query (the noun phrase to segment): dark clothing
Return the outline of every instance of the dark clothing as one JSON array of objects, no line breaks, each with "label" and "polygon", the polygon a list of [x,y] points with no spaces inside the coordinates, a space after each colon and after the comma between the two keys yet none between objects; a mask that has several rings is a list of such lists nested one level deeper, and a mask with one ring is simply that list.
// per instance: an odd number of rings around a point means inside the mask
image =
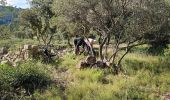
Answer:
[{"label": "dark clothing", "polygon": [[78,54],[80,51],[80,46],[84,47],[82,48],[84,49],[87,45],[85,41],[84,42],[84,38],[80,37],[76,37],[74,40],[75,52],[75,54]]},{"label": "dark clothing", "polygon": [[53,62],[53,61],[52,57],[55,56],[57,55],[55,55],[50,53],[48,49],[46,47],[44,50],[45,57],[44,55],[44,62],[49,63]]},{"label": "dark clothing", "polygon": [[74,43],[75,47],[78,46],[83,46],[84,49],[85,44],[86,44],[84,40],[84,38],[80,37],[74,39]]},{"label": "dark clothing", "polygon": [[76,54],[80,53],[80,46],[82,46],[84,50],[85,48],[87,52],[88,54],[91,50],[92,48],[92,51],[95,55],[95,53],[94,49],[89,46],[85,41],[84,38],[80,37],[76,37],[74,40],[75,51],[75,55]]}]

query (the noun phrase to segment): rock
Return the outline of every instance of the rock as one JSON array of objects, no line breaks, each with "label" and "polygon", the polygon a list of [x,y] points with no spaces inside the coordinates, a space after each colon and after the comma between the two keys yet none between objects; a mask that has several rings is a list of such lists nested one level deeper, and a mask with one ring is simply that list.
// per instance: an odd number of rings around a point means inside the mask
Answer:
[{"label": "rock", "polygon": [[101,61],[97,61],[96,65],[98,66],[96,67],[103,68],[108,68],[108,64],[107,66],[106,62]]},{"label": "rock", "polygon": [[5,61],[1,61],[1,65],[7,64],[8,65],[12,65],[10,61],[6,60]]},{"label": "rock", "polygon": [[24,50],[31,50],[32,46],[30,45],[24,45]]},{"label": "rock", "polygon": [[90,56],[89,55],[86,59],[86,63],[92,65],[95,63],[96,63],[96,57]]},{"label": "rock", "polygon": [[38,50],[39,47],[37,45],[33,45],[31,46],[32,50]]},{"label": "rock", "polygon": [[166,94],[163,95],[163,100],[170,100],[170,93],[168,93]]},{"label": "rock", "polygon": [[91,66],[87,63],[83,61],[81,62],[80,63],[78,66],[79,69],[84,69],[89,67]]},{"label": "rock", "polygon": [[0,55],[0,59],[3,59],[3,55]]},{"label": "rock", "polygon": [[111,65],[111,63],[107,61],[108,62],[105,62],[107,67],[110,67]]},{"label": "rock", "polygon": [[23,60],[21,58],[17,58],[14,62],[14,63],[18,63],[19,62]]},{"label": "rock", "polygon": [[107,77],[105,77],[101,79],[102,84],[109,84],[109,79],[108,81]]},{"label": "rock", "polygon": [[24,59],[28,59],[30,55],[29,56],[29,51],[26,50],[24,53]]},{"label": "rock", "polygon": [[8,53],[8,48],[6,47],[2,47],[0,53],[2,55],[4,55]]},{"label": "rock", "polygon": [[50,53],[51,52],[53,54],[57,53],[53,50],[55,49],[51,49]]}]

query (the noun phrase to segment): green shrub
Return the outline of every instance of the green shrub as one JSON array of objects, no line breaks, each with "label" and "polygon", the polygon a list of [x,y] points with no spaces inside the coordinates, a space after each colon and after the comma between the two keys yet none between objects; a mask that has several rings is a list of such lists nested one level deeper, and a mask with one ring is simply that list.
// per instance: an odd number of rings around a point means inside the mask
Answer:
[{"label": "green shrub", "polygon": [[50,83],[51,78],[50,77],[48,73],[47,74],[47,69],[45,69],[45,66],[38,66],[33,63],[27,63],[25,64],[21,64],[21,65],[17,67],[17,71],[14,76],[15,78],[12,84],[12,86],[16,88],[20,88],[20,87],[24,88],[27,94],[33,94],[33,92],[37,89],[45,89]]},{"label": "green shrub", "polygon": [[32,63],[28,62],[24,64],[22,64],[20,65],[14,68],[14,67],[9,66],[5,65],[1,65],[0,68],[0,91],[2,95],[9,95],[14,98],[15,95],[22,95],[23,93],[28,95],[32,95],[36,89],[42,91],[48,87],[49,84],[50,86],[51,80],[50,76],[49,74],[46,68],[45,68],[46,66],[39,65],[35,63]]},{"label": "green shrub", "polygon": [[11,83],[13,82],[14,78],[15,69],[10,66],[5,65],[1,65],[0,68],[0,99],[5,99],[3,98],[8,99],[13,98],[11,97],[15,95],[15,93],[13,93],[13,87],[11,87]]},{"label": "green shrub", "polygon": [[164,54],[164,56],[168,57],[166,56],[170,57],[170,49],[165,49]]},{"label": "green shrub", "polygon": [[144,54],[148,53],[148,47],[144,46],[145,47],[141,46],[137,46],[139,47],[135,47],[130,50],[130,52],[140,53],[144,53]]}]

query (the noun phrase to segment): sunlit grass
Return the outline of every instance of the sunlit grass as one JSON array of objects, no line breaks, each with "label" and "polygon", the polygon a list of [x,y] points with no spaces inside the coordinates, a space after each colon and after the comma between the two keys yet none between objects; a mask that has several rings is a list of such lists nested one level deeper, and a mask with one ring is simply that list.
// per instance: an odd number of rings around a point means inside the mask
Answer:
[{"label": "sunlit grass", "polygon": [[[81,70],[77,68],[80,62],[86,58],[84,55],[76,55],[72,53],[68,53],[59,59],[57,59],[58,63],[54,64],[44,64],[41,62],[37,62],[29,61],[25,63],[27,64],[22,64],[24,68],[30,65],[35,65],[35,68],[41,72],[48,73],[51,78],[58,78],[65,82],[61,84],[61,85],[66,83],[66,87],[62,90],[58,87],[59,83],[54,84],[49,86],[44,92],[37,91],[32,95],[38,100],[64,100],[62,99],[71,100],[125,100],[129,99],[132,100],[136,99],[149,100],[160,100],[162,95],[170,92],[170,72],[169,74],[170,67],[169,56],[154,56],[144,53],[140,53],[135,51],[128,54],[123,61],[122,66],[125,71],[118,75],[114,75],[108,71],[101,69],[89,68]],[[3,40],[1,45],[12,45],[14,49],[18,46],[26,44],[36,44],[35,40]],[[67,69],[66,72],[59,72],[60,69]],[[143,46],[138,48],[143,48],[147,46]],[[169,49],[165,52],[169,53]]]},{"label": "sunlit grass", "polygon": [[141,61],[145,62],[152,63],[158,62],[158,58],[160,57],[156,56],[153,56],[145,54],[131,53],[129,53],[126,57],[125,55],[125,59],[128,59]]}]

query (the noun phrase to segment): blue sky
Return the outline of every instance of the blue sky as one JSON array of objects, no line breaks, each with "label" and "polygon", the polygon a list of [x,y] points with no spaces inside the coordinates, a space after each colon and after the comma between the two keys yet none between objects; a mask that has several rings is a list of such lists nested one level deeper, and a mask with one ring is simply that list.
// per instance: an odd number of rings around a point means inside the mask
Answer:
[{"label": "blue sky", "polygon": [[15,7],[16,6],[18,8],[29,8],[29,4],[27,0],[7,0],[8,5],[11,5]]}]

